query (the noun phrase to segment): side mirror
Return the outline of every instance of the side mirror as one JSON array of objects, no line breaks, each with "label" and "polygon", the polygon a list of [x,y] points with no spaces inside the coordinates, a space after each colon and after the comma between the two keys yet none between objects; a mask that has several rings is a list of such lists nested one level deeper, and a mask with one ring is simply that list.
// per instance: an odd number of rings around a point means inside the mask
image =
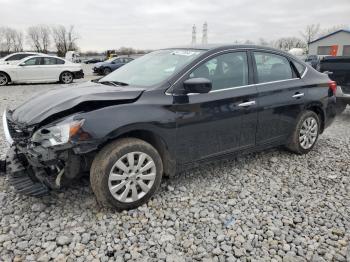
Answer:
[{"label": "side mirror", "polygon": [[206,78],[193,78],[185,81],[184,80],[183,86],[184,84],[184,89],[186,92],[187,93],[208,93],[210,92],[212,88],[212,81]]}]

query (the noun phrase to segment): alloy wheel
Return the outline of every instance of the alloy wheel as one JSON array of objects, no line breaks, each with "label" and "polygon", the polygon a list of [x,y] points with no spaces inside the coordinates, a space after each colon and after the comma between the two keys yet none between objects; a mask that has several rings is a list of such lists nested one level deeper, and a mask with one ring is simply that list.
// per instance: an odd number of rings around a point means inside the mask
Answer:
[{"label": "alloy wheel", "polygon": [[63,83],[67,83],[67,84],[72,82],[73,81],[73,77],[71,73],[69,72],[64,72],[62,75],[61,80],[62,78]]},{"label": "alloy wheel", "polygon": [[299,134],[299,141],[300,145],[303,149],[307,149],[311,148],[314,144],[318,136],[319,129],[317,120],[313,117],[309,117],[304,120],[304,121],[301,126]]},{"label": "alloy wheel", "polygon": [[156,178],[156,166],[152,158],[148,154],[141,152],[131,152],[126,154],[116,161],[111,170],[108,179],[108,184],[109,190],[113,197],[117,200],[124,203],[129,203],[137,201],[144,197],[149,191],[152,187]]},{"label": "alloy wheel", "polygon": [[6,75],[2,73],[0,75],[0,86],[4,86],[8,83],[8,79]]}]

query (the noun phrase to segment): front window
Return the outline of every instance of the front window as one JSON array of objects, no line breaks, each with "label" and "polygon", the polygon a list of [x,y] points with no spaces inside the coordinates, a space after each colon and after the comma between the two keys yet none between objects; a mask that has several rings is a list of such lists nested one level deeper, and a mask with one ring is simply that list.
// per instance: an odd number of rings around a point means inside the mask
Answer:
[{"label": "front window", "polygon": [[248,65],[247,56],[246,52],[236,52],[234,53],[229,53],[218,56],[208,61],[197,68],[190,74],[189,78],[206,78],[212,81],[212,90],[217,90],[234,87],[248,85]]},{"label": "front window", "polygon": [[123,83],[128,85],[145,86],[152,86],[161,83],[178,72],[204,52],[203,50],[185,49],[169,49],[167,50],[161,50],[150,53],[132,61],[100,80],[99,82],[104,82],[106,81]]},{"label": "front window", "polygon": [[31,58],[25,61],[23,64],[27,66],[38,65],[42,64],[41,63],[41,58],[37,57],[35,58]]}]

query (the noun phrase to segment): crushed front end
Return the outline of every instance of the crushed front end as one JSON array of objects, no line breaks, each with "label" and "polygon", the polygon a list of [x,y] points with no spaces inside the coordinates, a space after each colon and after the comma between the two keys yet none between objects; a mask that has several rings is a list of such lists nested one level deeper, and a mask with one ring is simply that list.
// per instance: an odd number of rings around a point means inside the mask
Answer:
[{"label": "crushed front end", "polygon": [[82,156],[76,153],[73,141],[77,136],[85,138],[87,134],[82,133],[81,127],[84,120],[74,120],[69,118],[61,122],[42,127],[35,126],[27,126],[23,124],[17,123],[13,120],[11,111],[5,111],[3,117],[3,126],[6,139],[10,147],[7,153],[5,164],[5,171],[9,178],[10,184],[19,192],[26,195],[37,196],[41,196],[47,194],[50,189],[59,189],[64,183],[73,179],[89,168],[89,160],[87,155]]}]

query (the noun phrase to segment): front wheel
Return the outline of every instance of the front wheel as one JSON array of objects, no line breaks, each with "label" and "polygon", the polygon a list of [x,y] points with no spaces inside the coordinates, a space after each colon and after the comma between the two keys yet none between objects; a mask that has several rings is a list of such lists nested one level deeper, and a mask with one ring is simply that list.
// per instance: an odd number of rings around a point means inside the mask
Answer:
[{"label": "front wheel", "polygon": [[110,74],[112,71],[110,68],[107,67],[103,69],[103,74],[106,75]]},{"label": "front wheel", "polygon": [[68,84],[72,83],[74,78],[72,73],[70,72],[63,72],[60,77],[60,81],[64,84]]},{"label": "front wheel", "polygon": [[306,111],[300,115],[298,119],[297,124],[289,141],[286,147],[293,152],[299,154],[305,154],[312,150],[318,138],[320,131],[320,120],[318,116],[315,112],[311,111]]},{"label": "front wheel", "polygon": [[9,77],[4,73],[0,72],[0,86],[6,86],[9,82]]},{"label": "front wheel", "polygon": [[147,202],[157,189],[159,188],[163,172],[163,167],[161,158],[155,148],[146,142],[142,140],[134,138],[124,138],[113,142],[104,147],[96,156],[92,164],[90,175],[90,180],[92,189],[95,194],[98,201],[102,206],[111,206],[119,210],[126,210],[135,208]]}]

